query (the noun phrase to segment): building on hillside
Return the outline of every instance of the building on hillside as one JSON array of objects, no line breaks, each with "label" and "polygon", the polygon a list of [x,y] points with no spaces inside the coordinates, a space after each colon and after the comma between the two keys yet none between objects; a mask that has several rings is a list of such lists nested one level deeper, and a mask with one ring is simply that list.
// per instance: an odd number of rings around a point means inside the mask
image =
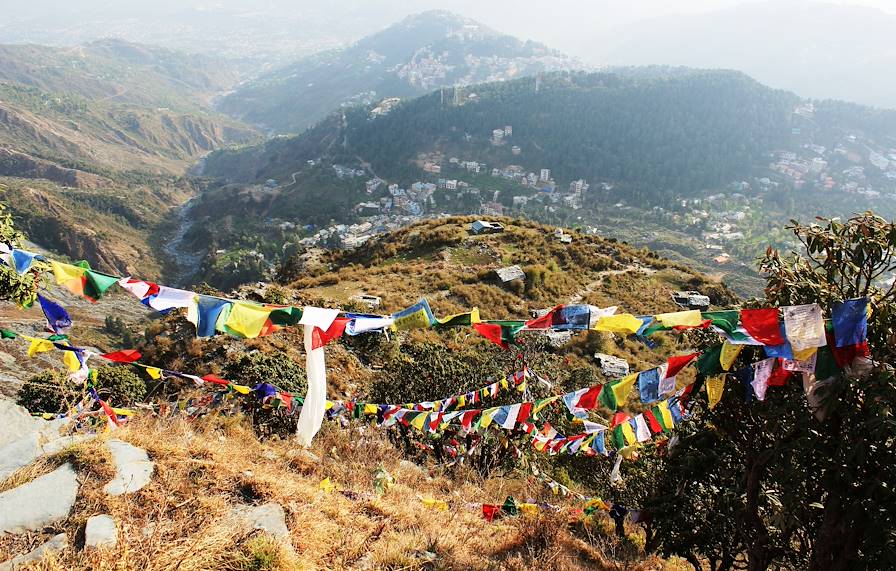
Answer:
[{"label": "building on hillside", "polygon": [[542,182],[546,182],[550,180],[551,180],[551,173],[550,169],[544,169],[544,168],[540,170],[539,180]]},{"label": "building on hillside", "polygon": [[369,179],[365,184],[367,194],[371,194],[377,190],[381,185],[384,181],[376,177],[370,180]]},{"label": "building on hillside", "polygon": [[609,378],[620,378],[629,374],[629,363],[624,359],[610,355],[597,352],[593,357],[604,375]]},{"label": "building on hillside", "polygon": [[503,129],[495,129],[492,133],[492,139],[491,141],[493,145],[498,146],[503,144],[504,133]]},{"label": "building on hillside", "polygon": [[497,269],[494,271],[502,283],[508,283],[517,280],[526,280],[526,275],[519,265],[515,265]]},{"label": "building on hillside", "polygon": [[683,308],[705,310],[709,309],[710,303],[708,296],[703,295],[696,291],[677,291],[672,294],[672,300],[678,305]]},{"label": "building on hillside", "polygon": [[483,203],[480,209],[480,214],[487,216],[504,216],[504,208],[502,204],[495,202],[487,202]]},{"label": "building on hillside", "polygon": [[377,309],[381,304],[381,297],[363,293],[352,296],[351,300],[356,301],[366,306],[370,309]]},{"label": "building on hillside", "polygon": [[504,226],[500,223],[481,220],[476,220],[471,225],[470,230],[475,234],[500,233],[504,231]]},{"label": "building on hillside", "polygon": [[427,162],[424,164],[423,171],[434,174],[439,174],[442,172],[442,168],[439,164],[432,162]]},{"label": "building on hillside", "polygon": [[521,147],[515,145],[511,147],[511,151],[513,155],[518,156],[521,154]]},{"label": "building on hillside", "polygon": [[504,136],[504,137],[508,137],[512,136],[513,132],[512,126],[510,125],[506,125],[503,130]]}]

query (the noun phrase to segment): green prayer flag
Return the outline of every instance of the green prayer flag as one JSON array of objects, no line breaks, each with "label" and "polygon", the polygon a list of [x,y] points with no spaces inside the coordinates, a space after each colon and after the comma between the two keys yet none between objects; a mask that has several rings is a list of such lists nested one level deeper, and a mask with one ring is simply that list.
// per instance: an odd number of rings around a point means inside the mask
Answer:
[{"label": "green prayer flag", "polygon": [[14,332],[9,330],[4,329],[0,329],[0,338],[5,339],[16,339],[18,335]]},{"label": "green prayer flag", "polygon": [[293,326],[298,324],[301,319],[303,311],[297,307],[275,308],[269,315],[270,322],[278,326]]},{"label": "green prayer flag", "polygon": [[723,345],[719,344],[703,351],[696,361],[696,367],[699,373],[705,376],[712,376],[720,374],[724,372],[720,361]]},{"label": "green prayer flag", "polygon": [[738,327],[739,319],[739,312],[735,310],[722,310],[718,311],[702,312],[701,316],[704,320],[708,318],[713,326],[715,326],[729,334],[733,334]]},{"label": "green prayer flag", "polygon": [[518,512],[518,506],[516,501],[513,496],[508,496],[502,506],[502,511],[507,514],[515,516]]},{"label": "green prayer flag", "polygon": [[85,295],[93,299],[100,299],[105,292],[119,281],[120,278],[88,269],[85,273],[86,279],[84,290]]}]

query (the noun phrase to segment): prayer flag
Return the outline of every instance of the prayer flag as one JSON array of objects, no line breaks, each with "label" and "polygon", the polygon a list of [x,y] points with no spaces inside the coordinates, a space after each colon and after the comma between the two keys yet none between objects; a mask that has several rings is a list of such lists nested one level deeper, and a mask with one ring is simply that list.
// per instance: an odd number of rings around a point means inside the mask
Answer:
[{"label": "prayer flag", "polygon": [[794,351],[800,351],[814,347],[820,347],[826,345],[826,336],[822,311],[818,304],[809,304],[783,307],[785,328],[788,339]]},{"label": "prayer flag", "polygon": [[627,399],[628,394],[636,381],[639,373],[633,373],[621,379],[604,384],[600,396],[601,402],[611,410],[616,410],[624,406]]},{"label": "prayer flag", "polygon": [[56,334],[66,334],[72,325],[72,321],[67,311],[60,305],[46,298],[39,293],[37,297],[47,321],[48,328]]},{"label": "prayer flag", "polygon": [[710,320],[711,325],[729,334],[735,333],[739,320],[739,313],[734,310],[725,310],[721,311],[702,312],[701,318]]},{"label": "prayer flag", "polygon": [[327,331],[315,326],[312,335],[312,349],[317,349],[323,347],[335,339],[341,337],[346,327],[350,320],[347,318],[335,318]]},{"label": "prayer flag", "polygon": [[651,440],[651,433],[647,422],[642,414],[640,414],[635,417],[635,421],[636,435],[638,442],[643,442]]},{"label": "prayer flag", "polygon": [[750,383],[758,400],[764,401],[768,385],[769,378],[772,374],[772,370],[777,358],[768,358],[753,364],[753,377]]},{"label": "prayer flag", "polygon": [[724,371],[721,361],[721,357],[723,349],[723,345],[719,344],[704,350],[697,360],[696,367],[699,373],[707,377],[719,374]]},{"label": "prayer flag", "polygon": [[638,383],[641,401],[645,403],[656,402],[659,398],[660,372],[659,368],[655,368],[639,373],[638,378]]},{"label": "prayer flag", "polygon": [[712,409],[718,404],[722,397],[724,389],[725,375],[718,375],[716,376],[708,377],[705,382],[708,404],[709,408]]},{"label": "prayer flag", "polygon": [[448,327],[469,326],[481,321],[478,308],[474,308],[470,312],[451,315],[441,319],[437,319],[435,325],[437,327]]},{"label": "prayer flag", "polygon": [[860,298],[843,301],[834,304],[832,312],[832,319],[836,348],[863,343],[867,339],[868,298]]},{"label": "prayer flag", "polygon": [[216,325],[224,308],[230,304],[229,301],[215,297],[204,295],[196,295],[188,308],[187,318],[196,328],[196,333],[197,337],[210,337],[215,335],[216,331]]},{"label": "prayer flag", "polygon": [[140,359],[142,355],[139,351],[133,350],[124,350],[100,355],[100,357],[110,361],[121,363],[132,363]]},{"label": "prayer flag", "polygon": [[427,300],[423,299],[416,304],[400,312],[393,314],[394,322],[393,326],[395,330],[400,331],[418,328],[430,328],[435,320],[432,312]]},{"label": "prayer flag", "polygon": [[733,344],[726,340],[722,345],[719,359],[722,370],[729,371],[742,350],[744,345],[739,345]]},{"label": "prayer flag", "polygon": [[699,310],[689,310],[676,312],[659,314],[655,316],[656,320],[664,327],[670,328],[679,327],[685,327],[689,328],[696,327],[700,327],[704,324]]},{"label": "prayer flag", "polygon": [[269,318],[272,309],[267,307],[249,302],[239,301],[235,301],[231,305],[229,314],[224,324],[225,329],[228,333],[246,338],[254,338],[258,337]]},{"label": "prayer flag", "polygon": [[146,298],[146,304],[157,311],[165,313],[173,309],[182,308],[188,308],[192,305],[195,294],[193,292],[165,286],[158,286],[158,293]]},{"label": "prayer flag", "polygon": [[654,408],[643,412],[643,416],[647,422],[650,429],[653,434],[657,434],[663,432],[663,427],[653,412]]},{"label": "prayer flag", "polygon": [[600,331],[622,334],[636,334],[642,327],[642,320],[631,314],[620,314],[603,317],[599,320],[594,328],[595,330]]},{"label": "prayer flag", "polygon": [[764,345],[781,345],[786,341],[781,334],[779,323],[779,313],[777,308],[767,308],[765,309],[746,309],[742,310],[740,316],[742,325],[748,334],[755,340]]},{"label": "prayer flag", "polygon": [[674,356],[670,357],[667,361],[666,377],[675,377],[680,371],[694,360],[700,356],[700,353],[691,353],[693,354]]}]

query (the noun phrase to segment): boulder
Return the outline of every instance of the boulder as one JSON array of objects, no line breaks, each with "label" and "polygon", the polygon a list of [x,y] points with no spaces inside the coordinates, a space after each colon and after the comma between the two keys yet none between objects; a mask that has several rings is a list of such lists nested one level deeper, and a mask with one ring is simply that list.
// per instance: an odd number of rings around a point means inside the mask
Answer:
[{"label": "boulder", "polygon": [[115,520],[109,515],[104,514],[92,516],[87,520],[85,531],[85,547],[113,547],[117,544],[118,538],[118,532]]},{"label": "boulder", "polygon": [[64,532],[55,536],[48,541],[27,553],[0,564],[0,571],[14,571],[23,567],[27,563],[41,559],[48,553],[54,551],[59,551],[65,548],[67,543],[67,537]]},{"label": "boulder", "polygon": [[4,400],[0,400],[0,449],[8,445],[17,441],[28,434],[38,432],[42,423],[46,422],[31,416],[29,412],[23,407],[17,405],[10,401]]},{"label": "boulder", "polygon": [[106,442],[112,456],[116,469],[116,476],[103,488],[106,493],[113,496],[122,495],[126,493],[138,491],[148,484],[154,471],[154,463],[149,458],[145,450],[120,440],[113,439]]},{"label": "boulder", "polygon": [[251,529],[257,529],[265,532],[278,539],[289,539],[289,531],[286,525],[285,517],[285,513],[281,505],[277,503],[273,502],[257,506],[241,506],[234,509],[232,514],[245,523]]},{"label": "boulder", "polygon": [[75,502],[79,486],[76,473],[70,464],[65,464],[54,471],[13,489],[0,494],[0,533],[18,533],[37,530],[66,518]]}]

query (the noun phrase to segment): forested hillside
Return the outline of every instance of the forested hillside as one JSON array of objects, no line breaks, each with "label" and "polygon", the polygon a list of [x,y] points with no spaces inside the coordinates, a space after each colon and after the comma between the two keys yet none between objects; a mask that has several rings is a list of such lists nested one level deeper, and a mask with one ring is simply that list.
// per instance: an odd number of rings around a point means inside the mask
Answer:
[{"label": "forested hillside", "polygon": [[[739,73],[719,71],[695,72],[642,79],[614,73],[557,74],[466,88],[460,105],[439,91],[404,103],[384,117],[369,118],[365,109],[345,111],[344,145],[333,145],[334,129],[342,128],[338,120],[327,121],[299,137],[269,140],[262,150],[252,148],[235,153],[224,152],[209,159],[207,174],[228,177],[274,178],[298,169],[301,162],[329,154],[337,161],[358,157],[370,163],[377,174],[389,178],[408,179],[420,173],[413,161],[420,152],[438,151],[495,165],[520,164],[529,171],[549,167],[557,180],[608,180],[618,183],[618,193],[633,200],[655,201],[677,194],[690,194],[743,176],[771,150],[787,144],[791,132],[790,115],[799,98],[790,93],[772,90]],[[521,148],[520,156],[511,155],[510,145],[496,148],[489,143],[493,128],[513,126],[513,144]],[[247,155],[254,169],[245,169]],[[228,166],[239,165],[238,173]]]}]

